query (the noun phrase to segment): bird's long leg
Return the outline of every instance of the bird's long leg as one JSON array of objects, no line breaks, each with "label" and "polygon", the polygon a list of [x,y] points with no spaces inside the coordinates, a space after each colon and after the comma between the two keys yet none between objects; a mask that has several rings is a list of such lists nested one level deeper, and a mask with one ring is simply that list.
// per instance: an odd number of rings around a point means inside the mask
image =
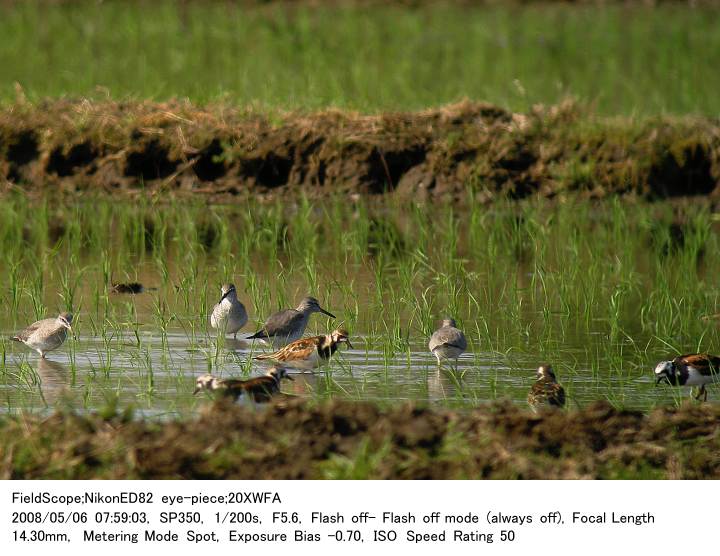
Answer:
[{"label": "bird's long leg", "polygon": [[[700,389],[698,390],[697,395],[694,396],[694,399],[698,401],[707,401],[707,391],[705,387],[705,385],[701,385]],[[704,399],[700,400],[702,399],[704,395]]]}]

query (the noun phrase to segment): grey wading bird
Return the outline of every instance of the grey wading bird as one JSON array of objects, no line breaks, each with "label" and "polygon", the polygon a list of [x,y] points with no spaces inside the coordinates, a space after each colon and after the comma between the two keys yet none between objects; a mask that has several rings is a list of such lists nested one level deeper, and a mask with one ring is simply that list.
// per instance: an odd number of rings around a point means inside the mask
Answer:
[{"label": "grey wading bird", "polygon": [[267,340],[276,348],[281,347],[301,338],[307,326],[310,317],[313,313],[320,312],[332,318],[337,318],[333,314],[321,307],[317,299],[313,297],[306,297],[301,302],[296,309],[288,309],[277,312],[271,315],[260,330],[254,334],[248,337],[248,339],[258,339]]},{"label": "grey wading bird", "polygon": [[66,340],[68,330],[72,330],[71,326],[73,318],[72,314],[68,312],[63,312],[55,318],[44,319],[33,323],[23,330],[17,333],[12,339],[16,341],[21,342],[39,353],[42,358],[45,358],[47,352],[53,351],[61,346]]},{"label": "grey wading bird", "polygon": [[221,288],[221,297],[218,303],[214,307],[210,319],[211,328],[217,329],[223,334],[233,334],[236,339],[237,333],[247,322],[248,316],[245,307],[238,299],[236,289],[234,284],[223,284]]},{"label": "grey wading bird", "polygon": [[341,343],[345,343],[352,348],[347,331],[340,329],[334,331],[330,334],[304,338],[295,341],[275,352],[256,356],[256,360],[271,360],[291,366],[309,368],[316,367],[330,359]]},{"label": "grey wading bird", "polygon": [[565,406],[565,393],[564,389],[557,381],[553,370],[550,365],[541,365],[537,370],[537,377],[536,381],[531,388],[527,398],[529,405],[535,409],[542,406],[561,407]]},{"label": "grey wading bird", "polygon": [[294,380],[287,372],[285,368],[275,366],[271,368],[265,376],[256,377],[245,380],[228,378],[224,379],[207,374],[197,378],[195,389],[193,393],[195,395],[204,390],[216,393],[224,397],[236,399],[244,395],[258,403],[267,402],[280,391],[280,383],[283,378]]},{"label": "grey wading bird", "polygon": [[657,364],[654,371],[656,378],[656,385],[665,382],[673,386],[701,386],[695,399],[706,401],[707,397],[706,385],[715,382],[720,382],[720,357],[706,354],[685,354],[677,357],[670,361],[664,361]]},{"label": "grey wading bird", "polygon": [[442,326],[433,333],[431,337],[428,345],[430,352],[434,354],[440,366],[444,360],[454,359],[456,364],[459,357],[467,348],[467,342],[464,334],[456,326],[455,320],[451,318],[447,318],[442,321]]}]

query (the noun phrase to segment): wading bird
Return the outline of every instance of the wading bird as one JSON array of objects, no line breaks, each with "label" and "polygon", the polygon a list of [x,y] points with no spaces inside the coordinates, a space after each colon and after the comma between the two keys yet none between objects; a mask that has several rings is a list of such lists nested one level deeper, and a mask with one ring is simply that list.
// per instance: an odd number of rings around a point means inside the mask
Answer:
[{"label": "wading bird", "polygon": [[23,343],[40,354],[42,358],[45,358],[45,354],[58,348],[65,342],[68,330],[72,330],[71,325],[74,316],[68,312],[63,312],[55,318],[43,319],[32,324],[15,335],[12,339]]},{"label": "wading bird", "polygon": [[258,339],[267,340],[276,348],[281,347],[301,338],[307,326],[310,317],[313,313],[320,312],[335,319],[335,315],[322,308],[317,299],[310,297],[306,297],[301,302],[296,309],[288,309],[277,312],[271,315],[260,330],[254,334],[248,337],[248,339]]},{"label": "wading bird", "polygon": [[706,354],[685,354],[677,357],[670,361],[664,361],[657,364],[654,371],[656,378],[656,385],[665,382],[674,386],[701,386],[695,399],[706,401],[707,397],[706,385],[715,382],[720,382],[720,357]]},{"label": "wading bird", "polygon": [[564,389],[557,381],[553,370],[550,365],[541,365],[537,370],[537,377],[536,381],[531,388],[527,398],[529,405],[536,409],[542,406],[563,407],[565,403],[565,393]]},{"label": "wading bird", "polygon": [[214,307],[210,319],[211,328],[217,329],[224,334],[233,334],[236,339],[237,333],[247,322],[248,316],[245,307],[238,299],[236,289],[234,284],[223,284],[221,287],[221,297],[218,303]]},{"label": "wading bird", "polygon": [[193,394],[195,395],[204,390],[216,393],[222,396],[237,399],[242,395],[247,396],[255,402],[260,403],[269,401],[273,395],[280,391],[280,383],[283,378],[294,380],[287,372],[285,368],[275,366],[269,369],[266,375],[245,380],[230,378],[226,379],[218,378],[208,374],[197,377],[196,386]]},{"label": "wading bird", "polygon": [[312,368],[328,361],[335,352],[340,344],[344,342],[352,349],[347,330],[340,329],[328,334],[301,339],[293,342],[275,352],[256,356],[256,360],[272,360],[284,364],[296,367]]},{"label": "wading bird", "polygon": [[436,357],[439,365],[445,360],[454,359],[456,366],[459,356],[467,349],[467,342],[464,334],[456,326],[455,320],[451,318],[447,318],[442,321],[442,326],[432,334],[431,338],[428,345],[429,349]]}]

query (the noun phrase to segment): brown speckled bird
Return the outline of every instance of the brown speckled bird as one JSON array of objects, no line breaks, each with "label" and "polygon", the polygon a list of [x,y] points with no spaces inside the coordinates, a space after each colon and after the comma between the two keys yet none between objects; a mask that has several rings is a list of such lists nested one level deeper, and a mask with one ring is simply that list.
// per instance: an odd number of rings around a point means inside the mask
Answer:
[{"label": "brown speckled bird", "polygon": [[527,399],[529,404],[535,409],[542,406],[563,407],[565,403],[565,393],[564,389],[557,381],[553,370],[550,365],[541,365],[537,370],[537,379],[531,388]]},{"label": "brown speckled bird", "polygon": [[298,340],[273,353],[259,355],[254,359],[263,360],[271,360],[295,367],[310,368],[318,366],[329,359],[336,351],[340,343],[346,343],[352,348],[347,330],[340,329],[334,331],[330,334],[306,338]]},{"label": "brown speckled bird", "polygon": [[193,393],[195,395],[204,390],[217,393],[222,396],[236,399],[244,394],[257,403],[267,402],[280,391],[280,383],[283,378],[294,380],[283,367],[272,367],[265,376],[256,377],[245,380],[228,378],[224,379],[207,374],[197,378],[195,389]]}]

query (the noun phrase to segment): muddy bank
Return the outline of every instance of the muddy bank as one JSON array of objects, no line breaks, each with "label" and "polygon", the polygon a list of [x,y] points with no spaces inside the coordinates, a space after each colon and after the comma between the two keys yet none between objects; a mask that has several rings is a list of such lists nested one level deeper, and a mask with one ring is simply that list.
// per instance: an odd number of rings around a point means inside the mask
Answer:
[{"label": "muddy bank", "polygon": [[[205,4],[220,3],[245,7],[263,7],[269,5],[278,5],[286,7],[315,7],[328,6],[332,7],[357,6],[373,7],[387,5],[397,5],[414,8],[436,5],[456,5],[474,7],[505,5],[509,4],[522,6],[524,5],[561,4],[585,6],[618,4],[623,5],[649,7],[666,4],[686,5],[691,7],[720,5],[719,0],[170,0],[182,7],[191,4]],[[53,5],[74,4],[99,4],[98,0],[0,0],[0,6],[11,6],[24,2],[32,1],[37,4]],[[130,3],[142,4],[148,0],[104,0],[105,2]]]},{"label": "muddy bank", "polygon": [[368,403],[330,402],[317,406],[297,401],[280,401],[260,412],[229,405],[208,406],[196,419],[165,423],[139,421],[120,415],[82,417],[71,414],[56,414],[46,419],[22,417],[0,419],[0,473],[3,478],[27,479],[50,478],[388,478],[720,478],[720,407],[711,404],[686,406],[680,409],[658,409],[649,414],[616,410],[603,402],[576,412],[552,412],[536,415],[510,404],[495,404],[464,413],[407,405],[384,409]]},{"label": "muddy bank", "polygon": [[510,113],[498,107],[468,101],[428,111],[367,116],[337,111],[308,114],[270,114],[224,106],[200,108],[189,103],[101,102],[59,100],[35,104],[23,102],[0,108],[0,187],[35,192],[149,192],[164,195],[202,195],[227,201],[249,195],[272,197],[294,192],[317,196],[331,194],[387,195],[410,199],[467,199],[471,189],[480,201],[533,196],[553,197],[570,193],[596,197],[627,193],[648,198],[717,195],[720,181],[720,122],[703,118],[598,119],[569,102],[561,106],[539,107],[527,114]]}]

